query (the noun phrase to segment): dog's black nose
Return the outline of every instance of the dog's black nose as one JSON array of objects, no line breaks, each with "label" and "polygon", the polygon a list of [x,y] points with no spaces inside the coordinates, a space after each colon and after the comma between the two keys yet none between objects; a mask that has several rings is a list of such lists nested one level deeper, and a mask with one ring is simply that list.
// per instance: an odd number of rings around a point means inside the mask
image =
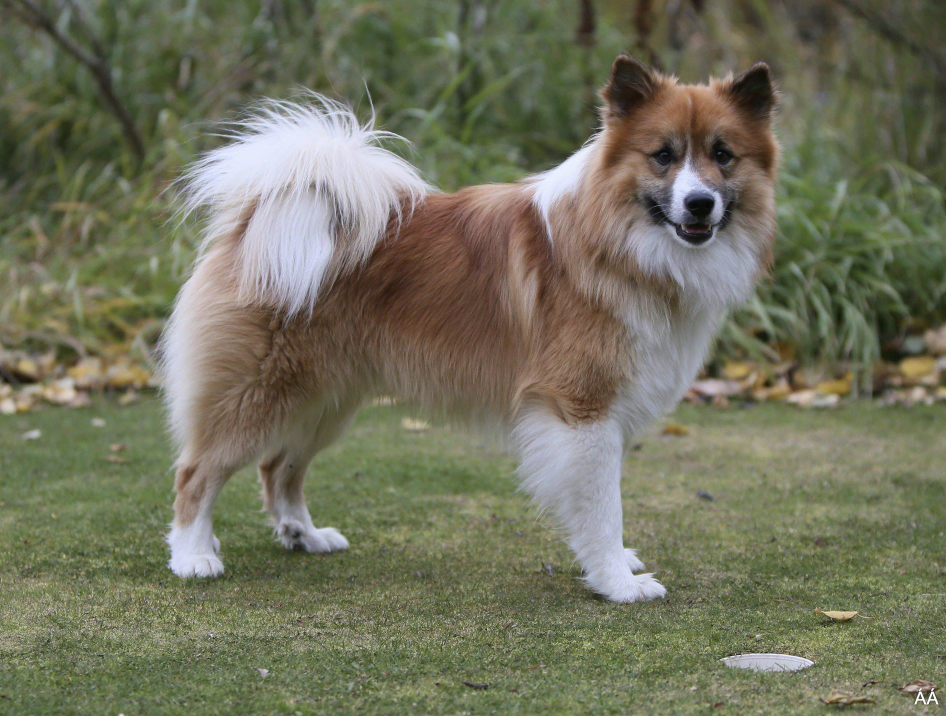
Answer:
[{"label": "dog's black nose", "polygon": [[698,219],[705,219],[710,215],[714,208],[715,200],[712,194],[705,192],[695,192],[685,196],[684,205],[688,212]]}]

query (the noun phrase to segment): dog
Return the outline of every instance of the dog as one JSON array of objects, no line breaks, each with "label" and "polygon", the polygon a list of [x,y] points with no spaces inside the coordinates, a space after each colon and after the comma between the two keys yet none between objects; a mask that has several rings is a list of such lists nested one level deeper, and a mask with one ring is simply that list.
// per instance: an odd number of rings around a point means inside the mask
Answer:
[{"label": "dog", "polygon": [[776,230],[775,186],[780,150],[771,126],[778,98],[768,67],[760,62],[738,76],[687,86],[621,53],[602,89],[601,129],[562,165],[514,184],[473,186],[451,194],[435,192],[409,163],[381,145],[394,136],[359,121],[345,105],[314,95],[311,102],[266,104],[235,130],[230,143],[203,156],[184,176],[184,211],[203,210],[209,215],[200,257],[177,299],[163,339],[163,375],[171,428],[179,446],[169,567],[179,577],[213,577],[224,572],[210,518],[214,501],[233,471],[257,459],[263,502],[283,546],[320,553],[347,549],[349,542],[336,528],[315,528],[303,495],[303,477],[314,455],[341,436],[361,405],[374,396],[389,395],[427,411],[501,425],[518,455],[520,485],[556,522],[581,566],[587,587],[617,603],[664,598],[666,590],[623,543],[620,483],[624,445],[678,402],[695,377],[727,310],[745,300],[771,264]]}]

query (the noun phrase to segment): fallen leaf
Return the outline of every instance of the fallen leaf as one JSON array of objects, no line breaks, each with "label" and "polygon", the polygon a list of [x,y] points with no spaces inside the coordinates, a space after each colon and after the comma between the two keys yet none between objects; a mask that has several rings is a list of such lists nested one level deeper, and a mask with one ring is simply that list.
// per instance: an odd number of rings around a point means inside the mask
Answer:
[{"label": "fallen leaf", "polygon": [[25,440],[36,440],[40,438],[42,434],[40,429],[34,429],[23,433],[22,438]]},{"label": "fallen leaf", "polygon": [[858,611],[824,611],[816,608],[815,613],[826,616],[835,621],[849,621],[858,615]]},{"label": "fallen leaf", "polygon": [[946,356],[946,324],[936,329],[929,329],[924,335],[924,339],[927,350],[934,355]]},{"label": "fallen leaf", "polygon": [[125,450],[125,445],[121,443],[114,443],[109,446],[109,450],[114,453],[121,452]]},{"label": "fallen leaf", "polygon": [[829,705],[834,705],[843,706],[855,704],[866,704],[875,703],[875,700],[867,696],[853,694],[833,688],[826,698],[821,699],[822,702]]},{"label": "fallen leaf", "polygon": [[689,435],[691,431],[687,426],[677,423],[670,422],[665,425],[662,431],[662,435],[684,436]]},{"label": "fallen leaf", "polygon": [[851,393],[853,374],[849,371],[844,377],[834,380],[828,380],[819,382],[816,386],[816,391],[824,395],[830,395],[845,396]]},{"label": "fallen leaf", "polygon": [[138,365],[125,362],[120,362],[111,367],[106,374],[107,381],[110,386],[114,388],[142,388],[147,386],[152,377],[150,372]]},{"label": "fallen leaf", "polygon": [[105,419],[101,418],[91,418],[91,425],[95,427],[105,427],[106,423]]},{"label": "fallen leaf", "polygon": [[48,402],[60,405],[65,405],[69,404],[77,398],[78,394],[75,388],[74,379],[67,377],[52,382],[43,387],[43,398]]},{"label": "fallen leaf", "polygon": [[788,397],[792,393],[792,389],[787,379],[781,378],[772,386],[763,386],[752,391],[752,398],[758,401],[773,400],[782,400]]},{"label": "fallen leaf", "polygon": [[121,406],[126,406],[131,404],[139,400],[140,396],[138,392],[134,390],[128,390],[119,398],[118,403]]},{"label": "fallen leaf", "polygon": [[731,381],[738,381],[748,377],[752,370],[752,366],[747,363],[739,361],[727,361],[723,367],[722,372],[724,378]]},{"label": "fallen leaf", "polygon": [[898,688],[898,691],[908,694],[927,693],[931,692],[937,689],[937,685],[925,680],[916,680]]},{"label": "fallen leaf", "polygon": [[901,375],[908,380],[916,380],[932,373],[937,369],[937,361],[932,356],[908,357],[901,361],[899,367]]},{"label": "fallen leaf", "polygon": [[255,668],[256,672],[260,675],[258,676],[265,678],[268,674],[269,672],[270,671],[264,668]]},{"label": "fallen leaf", "polygon": [[840,403],[840,396],[836,394],[825,395],[819,393],[815,390],[808,389],[793,393],[786,398],[786,402],[792,403],[803,408],[830,408],[837,407]]},{"label": "fallen leaf", "polygon": [[414,432],[421,432],[425,431],[429,428],[429,424],[426,421],[409,418],[403,418],[401,422],[401,426],[405,431]]},{"label": "fallen leaf", "polygon": [[67,370],[66,375],[73,379],[77,387],[87,389],[101,387],[104,381],[104,375],[102,361],[99,357],[90,357],[81,359],[78,363]]},{"label": "fallen leaf", "polygon": [[109,455],[104,458],[109,462],[119,464],[126,464],[129,462],[128,459],[115,455]]},{"label": "fallen leaf", "polygon": [[478,690],[486,690],[490,687],[488,683],[475,683],[464,680],[460,682],[466,686],[473,689]]},{"label": "fallen leaf", "polygon": [[39,377],[39,368],[36,362],[29,358],[20,358],[15,365],[15,369],[21,379],[37,381]]},{"label": "fallen leaf", "polygon": [[691,389],[698,394],[705,397],[732,396],[739,394],[743,390],[743,386],[737,381],[713,379],[697,380],[692,384]]}]

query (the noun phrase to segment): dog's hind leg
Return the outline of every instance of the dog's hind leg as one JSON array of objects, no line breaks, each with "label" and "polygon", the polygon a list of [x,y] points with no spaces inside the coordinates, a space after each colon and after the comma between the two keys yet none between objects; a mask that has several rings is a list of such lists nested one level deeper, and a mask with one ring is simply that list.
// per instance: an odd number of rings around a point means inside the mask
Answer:
[{"label": "dog's hind leg", "polygon": [[293,421],[277,448],[266,454],[258,466],[262,487],[263,504],[273,521],[277,537],[287,549],[319,553],[348,549],[348,540],[334,527],[318,528],[314,526],[308,510],[303,492],[303,485],[306,469],[315,455],[336,440],[347,428],[361,403],[360,399],[348,398],[339,403],[324,404],[302,413]]}]

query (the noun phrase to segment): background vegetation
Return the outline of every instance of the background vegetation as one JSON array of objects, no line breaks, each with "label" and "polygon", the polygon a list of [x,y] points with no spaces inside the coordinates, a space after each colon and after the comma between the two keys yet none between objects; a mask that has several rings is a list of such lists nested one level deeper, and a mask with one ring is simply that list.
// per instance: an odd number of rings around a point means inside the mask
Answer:
[{"label": "background vegetation", "polygon": [[255,97],[290,95],[302,86],[350,99],[367,116],[370,96],[382,125],[413,140],[415,161],[432,181],[448,191],[473,182],[511,181],[559,162],[581,143],[595,127],[594,95],[616,53],[624,48],[689,82],[744,67],[760,57],[772,64],[785,96],[779,132],[786,148],[780,202],[781,238],[775,275],[725,329],[719,354],[729,357],[766,352],[843,365],[867,374],[881,357],[909,351],[909,336],[946,320],[946,115],[944,107],[946,16],[936,0],[839,0],[823,3],[806,0],[621,0],[610,2],[587,0],[393,0],[359,3],[342,1],[0,0],[0,340],[5,346],[58,345],[60,350],[148,352],[193,255],[196,228],[175,224],[169,185],[186,163],[220,140],[211,135],[213,123],[233,117]]}]

